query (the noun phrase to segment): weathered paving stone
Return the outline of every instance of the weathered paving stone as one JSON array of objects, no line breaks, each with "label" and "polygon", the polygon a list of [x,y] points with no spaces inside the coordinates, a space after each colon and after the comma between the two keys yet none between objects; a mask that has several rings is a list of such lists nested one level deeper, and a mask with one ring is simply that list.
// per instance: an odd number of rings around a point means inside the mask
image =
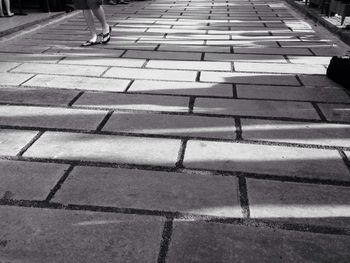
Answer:
[{"label": "weathered paving stone", "polygon": [[22,62],[30,62],[49,63],[55,63],[64,57],[62,55],[58,55],[38,54],[26,54],[6,53],[1,53],[0,56],[0,61],[5,61]]},{"label": "weathered paving stone", "polygon": [[130,59],[122,58],[104,57],[98,56],[100,57],[90,57],[89,59],[71,56],[64,59],[64,60],[60,61],[60,64],[66,64],[87,65],[94,65],[105,66],[126,67],[142,67],[146,60],[144,59]]},{"label": "weathered paving stone", "polygon": [[220,71],[231,71],[232,67],[230,62],[220,62],[198,61],[185,61],[181,60],[177,61],[163,60],[152,60],[147,63],[146,68],[150,68],[171,69],[194,70],[199,70]]},{"label": "weathered paving stone", "polygon": [[110,79],[87,77],[67,76],[61,77],[63,76],[47,75],[38,75],[33,78],[24,84],[27,86],[41,87],[50,88],[77,89],[84,90],[112,91],[120,91],[118,92],[124,91],[127,87],[130,81],[128,80],[124,80],[114,79],[112,82]]},{"label": "weathered paving stone", "polygon": [[0,72],[5,72],[16,67],[16,66],[20,65],[19,63],[9,62],[0,62]]},{"label": "weathered paving stone", "polygon": [[275,47],[277,48],[270,47],[250,48],[241,47],[237,47],[233,49],[235,53],[260,54],[266,54],[285,55],[313,55],[309,49],[305,48],[287,48]]},{"label": "weathered paving stone", "polygon": [[[350,105],[348,104],[318,104],[318,105],[325,116],[327,120],[331,121],[335,121],[350,122]],[[349,96],[346,97],[349,98]]]},{"label": "weathered paving stone", "polygon": [[254,85],[236,85],[238,98],[261,99],[269,99],[292,100],[314,101],[335,102],[350,102],[350,98],[343,89],[338,88],[334,87],[314,87],[306,86],[298,87],[288,86],[290,87],[282,86],[276,86]]},{"label": "weathered paving stone", "polygon": [[350,228],[350,200],[349,196],[350,191],[349,187],[322,185],[305,184],[288,182],[282,182],[262,180],[247,179],[248,196],[250,208],[250,214],[252,218],[263,218],[316,224],[317,225],[325,225],[335,227]]},{"label": "weathered paving stone", "polygon": [[119,94],[97,93],[84,93],[74,104],[74,106],[79,106],[101,108],[112,109],[135,110],[157,111],[178,112],[188,112],[189,98],[184,97],[164,96],[145,95],[139,94]]},{"label": "weathered paving stone", "polygon": [[232,177],[203,176],[174,173],[140,170],[104,168],[79,167],[74,170],[55,197],[53,201],[65,204],[74,204],[118,207],[178,212],[227,217],[241,217],[242,213],[237,194],[238,188],[237,179]]},{"label": "weathered paving stone", "polygon": [[38,132],[36,131],[23,131],[8,129],[0,129],[0,155],[16,155]]},{"label": "weathered paving stone", "polygon": [[235,62],[234,65],[236,71],[253,72],[277,73],[294,74],[318,74],[322,75],[326,74],[326,68],[321,65],[314,65],[296,64],[269,63],[253,63],[239,62]]},{"label": "weathered paving stone", "polygon": [[[230,47],[226,46],[200,46],[180,45],[171,45],[161,44],[157,50],[162,51],[166,51],[193,52],[219,52],[230,53]],[[196,57],[194,58],[197,58],[192,60],[200,60]]]},{"label": "weathered paving stone", "polygon": [[79,92],[77,91],[58,89],[52,89],[38,88],[32,87],[20,88],[4,86],[5,87],[0,87],[0,102],[5,103],[35,104],[38,105],[67,105],[73,98],[77,96]]},{"label": "weathered paving stone", "polygon": [[350,256],[348,246],[350,239],[348,236],[341,236],[302,232],[253,227],[225,224],[201,222],[190,222],[175,220],[167,260],[170,263],[182,262],[187,263],[207,263],[218,262],[222,263],[239,262],[245,263],[256,262],[268,263],[273,262],[320,262],[324,263],[329,262],[346,262]]},{"label": "weathered paving stone", "polygon": [[227,54],[205,53],[204,60],[215,61],[232,61],[237,62],[235,61],[250,62],[258,62],[277,63],[287,63],[287,61],[283,56],[279,55],[274,55],[254,54]]},{"label": "weathered paving stone", "polygon": [[69,75],[90,76],[100,76],[108,67],[87,66],[79,65],[65,65],[53,64],[25,63],[11,71],[14,72],[24,73],[47,74]]},{"label": "weathered paving stone", "polygon": [[128,58],[134,58],[155,59],[165,59],[170,60],[168,59],[188,60],[198,60],[198,62],[201,58],[201,54],[193,52],[194,53],[186,52],[176,52],[156,51],[139,51],[133,50],[131,51],[127,51],[123,56],[123,57]]},{"label": "weathered paving stone", "polygon": [[318,65],[328,65],[330,61],[331,57],[327,56],[287,56],[288,60],[292,63],[306,64],[313,65],[317,64]]},{"label": "weathered paving stone", "polygon": [[300,85],[300,84],[294,75],[288,74],[278,74],[256,73],[250,73],[234,72],[230,73],[226,72],[211,72],[205,71],[201,73],[200,80],[206,82],[234,83],[241,84],[250,84],[283,85],[292,85],[296,86]]},{"label": "weathered paving stone", "polygon": [[233,119],[229,118],[221,118],[198,116],[159,114],[142,113],[134,112],[114,112],[103,129],[105,131],[132,133],[155,134],[181,136],[189,136],[209,138],[234,139],[235,135],[235,124]]},{"label": "weathered paving stone", "polygon": [[219,142],[189,141],[186,148],[184,163],[184,167],[215,170],[236,171],[264,174],[271,174],[283,176],[328,179],[341,179],[346,180],[350,179],[348,170],[341,157],[336,150],[314,149],[281,146],[257,145],[241,143]]},{"label": "weathered paving stone", "polygon": [[111,68],[102,76],[106,77],[134,79],[139,79],[160,80],[164,80],[187,81],[195,81],[198,72],[192,71],[169,70],[153,69],[146,69],[142,68],[138,69],[132,68]]},{"label": "weathered paving stone", "polygon": [[231,115],[253,116],[276,117],[298,118],[307,119],[320,119],[316,111],[310,103],[304,102],[273,101],[248,100],[240,99],[228,99],[196,98],[194,106],[194,113],[218,114]]},{"label": "weathered paving stone", "polygon": [[12,161],[0,160],[0,198],[22,200],[45,200],[50,191],[63,175],[68,166],[69,165],[54,164],[46,163],[28,162]]},{"label": "weathered paving stone", "polygon": [[232,97],[233,93],[232,84],[214,84],[210,83],[188,82],[178,82],[162,81],[140,80],[135,80],[131,86],[128,90],[128,92],[141,92],[159,94],[185,95],[193,95],[217,97]]},{"label": "weathered paving stone", "polygon": [[243,138],[248,139],[269,141],[294,143],[309,144],[314,144],[327,146],[350,147],[350,125],[342,124],[320,123],[294,122],[267,120],[241,119]]},{"label": "weathered paving stone", "polygon": [[34,75],[32,74],[28,74],[2,73],[0,71],[0,75],[1,85],[19,85],[21,84],[32,77]]},{"label": "weathered paving stone", "polygon": [[127,215],[81,211],[71,211],[52,209],[45,209],[14,207],[0,207],[0,233],[3,244],[0,248],[0,259],[5,262],[15,262],[60,263],[69,261],[78,263],[95,262],[104,262],[108,263],[117,262],[156,262],[158,256],[164,219],[159,217],[136,215]]},{"label": "weathered paving stone", "polygon": [[24,156],[31,157],[55,159],[62,159],[118,163],[149,165],[174,166],[177,160],[178,153],[180,146],[180,140],[155,138],[143,138],[127,136],[97,135],[92,134],[72,133],[46,132],[25,152]]},{"label": "weathered paving stone", "polygon": [[100,122],[101,122],[108,112],[107,111],[93,110],[86,110],[65,108],[51,107],[20,106],[10,105],[0,105],[0,125],[19,126],[49,128],[83,129],[88,130],[92,130],[96,129]]},{"label": "weathered paving stone", "polygon": [[314,86],[331,87],[339,87],[341,86],[334,82],[326,76],[308,75],[299,75],[299,78],[303,84],[303,85],[308,86]]}]

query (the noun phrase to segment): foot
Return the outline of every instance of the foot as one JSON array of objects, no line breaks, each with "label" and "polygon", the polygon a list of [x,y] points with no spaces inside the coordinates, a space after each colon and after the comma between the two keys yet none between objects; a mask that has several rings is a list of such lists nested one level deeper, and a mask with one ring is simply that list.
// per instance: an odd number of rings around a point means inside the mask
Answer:
[{"label": "foot", "polygon": [[84,47],[100,44],[101,42],[101,40],[98,40],[98,36],[97,35],[93,35],[95,36],[92,36],[89,40],[82,44],[80,45],[83,47]]},{"label": "foot", "polygon": [[103,31],[102,35],[101,33],[102,41],[101,40],[102,44],[106,44],[110,41],[112,28],[110,27],[112,26],[108,26],[108,30],[107,33],[104,29]]},{"label": "foot", "polygon": [[14,13],[9,12],[7,16],[10,17],[14,16]]},{"label": "foot", "polygon": [[0,13],[0,17],[5,17],[4,13]]}]

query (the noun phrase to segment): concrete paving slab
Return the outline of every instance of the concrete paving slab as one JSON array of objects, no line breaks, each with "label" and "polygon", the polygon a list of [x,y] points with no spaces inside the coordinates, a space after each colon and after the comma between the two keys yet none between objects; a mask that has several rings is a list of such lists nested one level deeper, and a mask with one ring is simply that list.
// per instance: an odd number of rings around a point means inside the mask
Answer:
[{"label": "concrete paving slab", "polygon": [[335,227],[350,228],[349,210],[350,202],[349,194],[350,190],[348,187],[324,185],[302,184],[298,183],[248,179],[247,181],[248,195],[250,207],[250,214],[252,218],[262,218],[275,219],[283,221],[302,222],[306,223],[311,222],[315,225],[319,225]]},{"label": "concrete paving slab", "polygon": [[56,55],[36,54],[23,54],[5,53],[0,53],[0,61],[7,61],[12,62],[10,61],[19,62],[29,62],[36,63],[34,62],[45,63],[55,63],[59,61],[59,60],[63,58],[63,56]]},{"label": "concrete paving slab", "polygon": [[[103,206],[124,207],[140,209],[168,211],[217,216],[230,217],[241,217],[242,213],[237,194],[238,189],[237,179],[232,177],[224,177],[202,176],[174,173],[139,170],[104,168],[78,167],[71,174],[55,197],[54,201],[65,204],[74,204]],[[225,206],[221,205],[225,202]]]},{"label": "concrete paving slab", "polygon": [[237,171],[247,172],[251,173],[268,174],[291,177],[299,177],[325,179],[349,178],[349,170],[345,165],[341,157],[336,150],[313,149],[281,146],[259,145],[241,143],[219,142],[189,141],[186,149],[184,161],[184,167],[193,168],[214,170]]},{"label": "concrete paving slab", "polygon": [[9,129],[0,129],[0,156],[4,156],[8,155],[13,156],[19,153],[19,152],[26,144],[30,142],[38,132],[39,131],[25,131]]},{"label": "concrete paving slab", "polygon": [[327,146],[350,147],[350,125],[342,124],[320,123],[294,122],[267,120],[241,119],[242,133],[243,138],[247,139],[268,141],[281,142],[322,145]]},{"label": "concrete paving slab", "polygon": [[11,73],[2,73],[0,72],[1,85],[19,85],[23,83],[34,76],[33,74],[29,74]]},{"label": "concrete paving slab", "polygon": [[80,57],[74,56],[76,57],[68,57],[63,60],[61,60],[59,64],[91,65],[107,66],[118,67],[132,67],[141,68],[143,64],[145,64],[146,60],[144,59],[132,59],[118,58],[97,56],[95,57]]},{"label": "concrete paving slab", "polygon": [[318,104],[318,105],[328,121],[333,121],[350,122],[350,105],[348,104]]},{"label": "concrete paving slab", "polygon": [[221,54],[209,53],[205,53],[204,60],[215,61],[230,61],[235,62],[239,61],[244,62],[255,62],[274,63],[287,63],[287,60],[281,55],[269,55],[249,54]]},{"label": "concrete paving slab", "polygon": [[0,72],[6,72],[20,65],[20,63],[8,62],[0,62]]},{"label": "concrete paving slab", "polygon": [[156,51],[141,51],[131,50],[133,51],[128,51],[122,56],[125,58],[130,58],[159,59],[165,59],[169,60],[173,59],[182,60],[198,60],[198,62],[201,58],[201,54],[193,52],[194,53],[188,52],[176,52]]},{"label": "concrete paving slab", "polygon": [[229,118],[221,118],[197,116],[162,114],[139,113],[135,112],[114,112],[113,114],[106,124],[103,129],[104,131],[121,132],[130,133],[153,134],[183,136],[190,136],[207,138],[226,139],[235,139],[235,124],[233,119]]},{"label": "concrete paving slab", "polygon": [[326,76],[308,75],[299,75],[299,78],[303,85],[307,86],[311,86],[330,87],[339,87],[341,86],[330,79]]},{"label": "concrete paving slab", "polygon": [[46,105],[67,106],[70,101],[77,96],[79,92],[77,91],[58,89],[49,89],[32,87],[28,87],[24,88],[4,86],[0,86],[0,102],[3,103],[28,104],[42,105]]},{"label": "concrete paving slab", "polygon": [[324,66],[320,65],[293,64],[273,63],[256,63],[238,62],[234,62],[234,67],[236,71],[251,72],[277,73],[286,74],[315,74],[326,75],[326,69]]},{"label": "concrete paving slab", "polygon": [[77,263],[96,262],[153,262],[157,260],[161,239],[164,219],[158,217],[127,215],[78,211],[71,211],[51,209],[46,209],[11,207],[1,207],[0,220],[0,231],[4,245],[1,249],[1,259],[5,261],[25,261],[41,263],[65,262],[69,260]]},{"label": "concrete paving slab", "polygon": [[[161,44],[158,49],[160,51],[167,51],[186,52],[217,52],[230,53],[230,47],[226,46],[202,46],[198,45],[194,46],[186,45],[169,45]],[[196,58],[196,59],[193,60],[201,60]]]},{"label": "concrete paving slab", "polygon": [[90,76],[94,76],[99,77],[108,67],[87,66],[77,65],[65,65],[53,64],[25,63],[13,70],[11,72],[24,73],[44,74],[67,75]]},{"label": "concrete paving slab", "polygon": [[171,263],[180,262],[199,262],[204,263],[219,262],[226,263],[239,261],[243,263],[256,262],[270,263],[271,262],[312,262],[315,260],[318,262],[345,262],[349,255],[347,245],[350,241],[349,236],[340,236],[312,233],[306,233],[294,231],[287,231],[274,229],[233,225],[228,225],[217,223],[195,222],[189,222],[177,220],[174,223],[173,233],[169,249],[167,262]]},{"label": "concrete paving slab", "polygon": [[216,114],[233,115],[252,116],[275,117],[300,118],[305,119],[320,119],[316,111],[310,103],[304,102],[274,101],[270,101],[234,99],[225,99],[203,98],[197,98],[194,105],[194,112],[197,113]]},{"label": "concrete paving slab", "polygon": [[42,158],[76,160],[91,161],[112,163],[169,166],[175,166],[180,146],[180,140],[155,138],[145,138],[126,136],[98,135],[92,134],[72,133],[46,132],[25,152],[24,156],[29,157]]},{"label": "concrete paving slab", "polygon": [[287,59],[292,63],[300,64],[317,65],[328,65],[330,62],[331,57],[327,56],[287,56]]},{"label": "concrete paving slab", "polygon": [[163,80],[186,81],[195,81],[198,72],[192,71],[184,71],[170,70],[150,69],[146,69],[142,68],[138,69],[132,68],[111,68],[104,73],[102,77],[108,77],[128,79],[136,79]]},{"label": "concrete paving slab", "polygon": [[185,97],[163,96],[156,96],[150,95],[136,94],[96,93],[92,93],[88,92],[90,93],[85,93],[72,105],[76,106],[80,106],[98,108],[132,110],[156,111],[175,112],[188,112],[189,108],[189,98]]},{"label": "concrete paving slab", "polygon": [[45,200],[50,191],[56,184],[63,175],[68,166],[67,165],[32,162],[11,161],[5,160],[0,160],[0,196],[5,199],[28,200]]},{"label": "concrete paving slab", "polygon": [[223,62],[201,61],[189,61],[181,60],[177,61],[161,60],[151,60],[147,63],[146,68],[172,69],[187,70],[198,70],[219,71],[232,71],[232,66],[230,62]]},{"label": "concrete paving slab", "polygon": [[336,102],[339,103],[343,102],[345,103],[350,102],[350,98],[343,89],[338,88],[334,87],[314,87],[306,86],[299,87],[287,86],[276,86],[254,85],[236,85],[238,98],[263,99],[295,100],[312,101]]},{"label": "concrete paving slab", "polygon": [[290,48],[284,47],[286,48],[279,47],[275,48],[271,47],[257,48],[235,47],[234,50],[235,53],[248,54],[262,54],[281,55],[313,55],[309,49],[305,48]]},{"label": "concrete paving slab", "polygon": [[11,105],[0,105],[0,125],[12,126],[27,127],[53,128],[91,130],[95,130],[106,115],[107,115],[108,111],[94,110],[86,110],[66,108],[52,107],[19,106]]},{"label": "concrete paving slab", "polygon": [[202,96],[206,96],[217,97],[217,96],[224,97],[233,97],[233,91],[232,84],[214,84],[210,83],[188,82],[180,82],[162,81],[140,80],[135,80],[131,86],[128,90],[128,92],[142,92],[158,94],[186,95]]},{"label": "concrete paving slab", "polygon": [[274,74],[258,73],[250,72],[252,73],[236,72],[229,73],[225,72],[210,72],[204,71],[206,72],[201,72],[200,81],[209,82],[231,83],[244,84],[250,84],[283,85],[292,85],[296,86],[300,85],[300,84],[294,75],[288,74]]},{"label": "concrete paving slab", "polygon": [[109,79],[88,77],[66,76],[65,75],[63,79],[61,76],[49,75],[41,75],[39,74],[25,83],[26,86],[35,87],[53,88],[72,89],[85,90],[108,91],[119,92],[124,91],[127,87],[130,81],[128,80],[115,79],[112,81]]}]

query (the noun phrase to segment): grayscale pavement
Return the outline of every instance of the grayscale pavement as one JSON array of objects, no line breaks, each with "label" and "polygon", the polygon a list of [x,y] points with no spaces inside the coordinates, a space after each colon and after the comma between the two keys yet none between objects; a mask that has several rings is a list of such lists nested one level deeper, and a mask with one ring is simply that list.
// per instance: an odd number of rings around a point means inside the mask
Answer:
[{"label": "grayscale pavement", "polygon": [[281,0],[155,0],[105,7],[109,23],[113,26],[111,43],[90,48],[79,47],[89,36],[81,13],[76,12],[57,22],[0,43],[0,262],[50,263],[63,262],[165,262],[170,263],[203,262],[350,262],[350,93],[324,76],[331,56],[345,54],[349,48],[321,28],[315,27]]}]

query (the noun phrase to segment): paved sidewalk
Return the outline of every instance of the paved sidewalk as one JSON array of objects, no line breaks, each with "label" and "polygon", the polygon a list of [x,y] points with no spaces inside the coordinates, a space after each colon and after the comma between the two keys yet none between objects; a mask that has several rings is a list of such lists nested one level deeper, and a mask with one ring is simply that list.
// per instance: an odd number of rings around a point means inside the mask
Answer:
[{"label": "paved sidewalk", "polygon": [[170,262],[350,262],[350,95],[344,89],[326,78],[325,73],[331,56],[346,53],[348,48],[320,28],[316,30],[282,1],[214,0],[137,1],[125,6],[106,6],[108,21],[114,27],[110,44],[85,49],[78,46],[89,37],[81,14],[0,44],[0,262]]}]

